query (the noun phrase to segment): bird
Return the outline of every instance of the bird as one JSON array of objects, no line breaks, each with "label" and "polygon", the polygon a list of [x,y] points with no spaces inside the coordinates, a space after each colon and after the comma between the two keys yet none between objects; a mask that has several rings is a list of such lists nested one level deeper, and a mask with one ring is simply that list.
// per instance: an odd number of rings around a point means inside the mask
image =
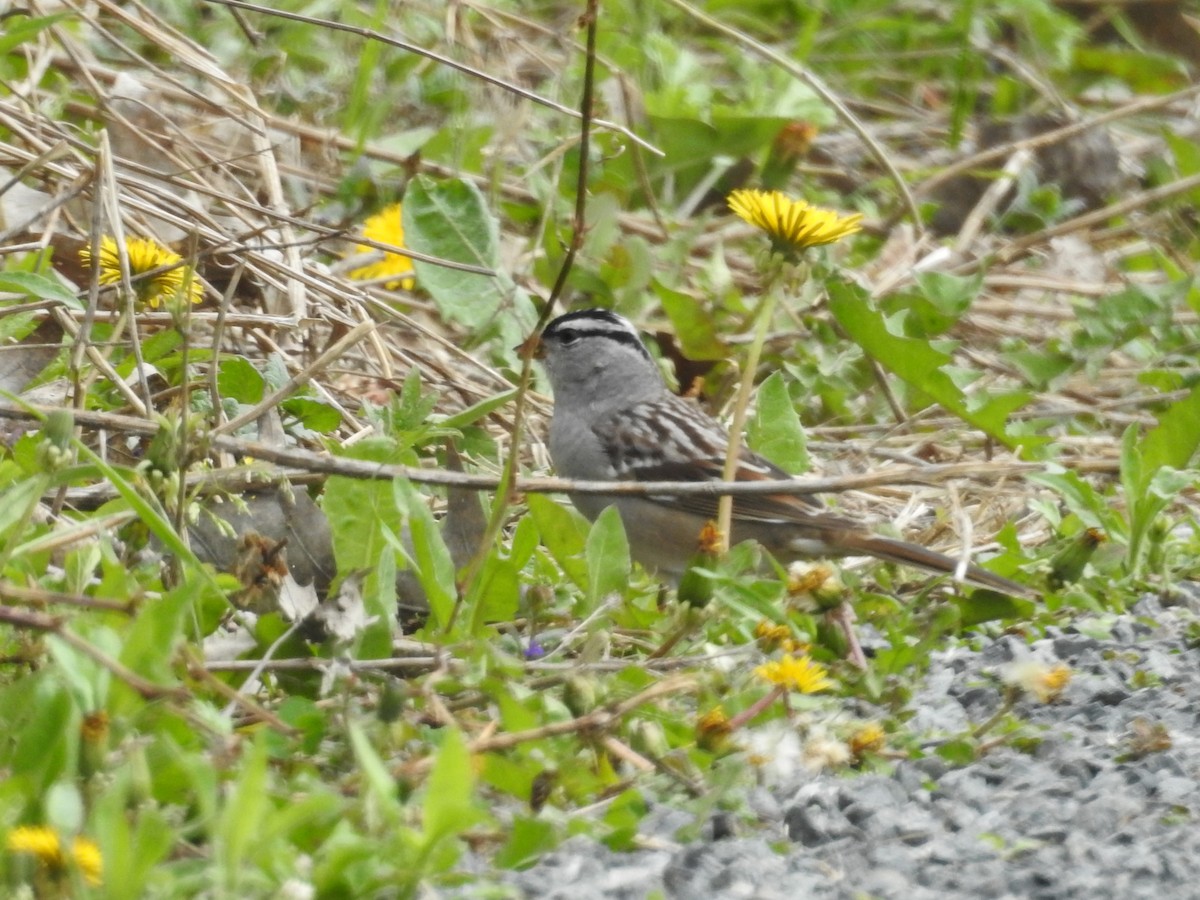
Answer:
[{"label": "bird", "polygon": [[[673,393],[634,325],[626,317],[600,307],[567,313],[554,319],[529,342],[548,375],[554,399],[547,445],[557,475],[577,481],[721,481],[729,445],[728,431],[694,400]],[[733,503],[730,544],[752,539],[781,561],[866,556],[942,574],[959,574],[959,561],[924,546],[872,533],[857,522],[834,513],[815,497],[801,494],[769,493],[737,496]],[[625,529],[632,557],[663,580],[678,583],[697,554],[699,536],[705,524],[717,518],[719,497],[715,495],[612,495],[571,493],[572,504],[593,522],[607,506],[615,506]],[[736,482],[791,479],[787,472],[744,446],[738,451]],[[961,572],[964,581],[1018,596],[1028,596],[1028,588],[972,563]]]}]

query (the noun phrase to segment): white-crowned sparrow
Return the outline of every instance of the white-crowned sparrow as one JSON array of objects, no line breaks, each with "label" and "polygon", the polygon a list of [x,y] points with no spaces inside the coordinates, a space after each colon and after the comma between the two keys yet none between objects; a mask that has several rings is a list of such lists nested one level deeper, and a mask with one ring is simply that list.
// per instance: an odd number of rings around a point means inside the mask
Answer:
[{"label": "white-crowned sparrow", "polygon": [[[547,369],[555,399],[548,448],[559,476],[581,480],[696,481],[721,479],[728,445],[727,431],[694,401],[672,394],[633,325],[624,317],[600,308],[561,315],[547,325],[534,352]],[[832,514],[808,495],[758,494],[734,498],[731,542],[754,539],[781,560],[862,555],[942,573],[955,573],[957,561],[918,545],[865,532],[856,522]],[[617,506],[634,558],[663,577],[678,580],[696,554],[702,526],[717,517],[717,496],[620,496],[572,494],[573,504],[591,521],[608,505]],[[790,476],[769,461],[743,448],[735,480],[742,481],[786,479]],[[972,564],[964,575],[971,582],[1017,594],[1027,593],[1024,587]]]}]

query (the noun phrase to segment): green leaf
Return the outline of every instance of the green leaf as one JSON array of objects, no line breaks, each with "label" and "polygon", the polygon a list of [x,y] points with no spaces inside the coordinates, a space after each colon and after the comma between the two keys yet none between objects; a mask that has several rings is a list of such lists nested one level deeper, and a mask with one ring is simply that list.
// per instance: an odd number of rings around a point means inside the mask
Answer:
[{"label": "green leaf", "polygon": [[923,339],[900,336],[890,331],[883,316],[870,305],[864,291],[845,282],[830,282],[828,286],[830,309],[849,337],[867,353],[914,388],[929,396],[943,407],[1007,446],[1041,443],[1048,439],[1031,435],[1011,436],[1006,429],[1008,414],[1027,403],[1028,395],[1022,392],[1001,394],[986,398],[968,398],[953,381],[948,371],[953,365],[952,357]]},{"label": "green leaf", "polygon": [[[1164,129],[1160,134],[1169,147],[1174,160],[1177,174],[1181,177],[1187,177],[1200,173],[1200,149],[1193,140],[1188,140],[1169,129]],[[1192,205],[1200,204],[1200,188],[1195,188],[1186,195]]]},{"label": "green leaf", "polygon": [[749,447],[792,475],[804,473],[811,467],[806,446],[806,436],[789,394],[785,380],[780,372],[774,372],[759,386],[755,412],[746,431]]},{"label": "green leaf", "polygon": [[218,368],[218,389],[222,397],[231,398],[242,404],[252,405],[261,401],[264,395],[265,378],[247,359],[237,356],[230,356],[222,359]]},{"label": "green leaf", "polygon": [[1175,402],[1159,416],[1158,425],[1147,432],[1141,443],[1142,460],[1149,478],[1163,465],[1182,470],[1189,465],[1200,446],[1200,385],[1196,385],[1187,396]]},{"label": "green leaf", "polygon": [[423,825],[426,847],[432,849],[434,845],[460,834],[480,820],[480,813],[471,804],[474,775],[466,742],[461,732],[454,727],[443,730],[443,738],[428,783],[423,806]]},{"label": "green leaf", "polygon": [[280,405],[281,409],[297,418],[304,427],[312,431],[324,434],[336,430],[342,421],[341,413],[334,407],[324,402],[310,398],[294,397],[283,401]]},{"label": "green leaf", "polygon": [[2,272],[0,276],[0,291],[26,294],[40,300],[52,299],[56,300],[73,309],[82,310],[86,307],[82,300],[55,276],[36,273],[18,272]]},{"label": "green leaf", "polygon": [[[461,179],[438,181],[419,174],[408,184],[402,208],[403,227],[408,248],[437,258],[496,270],[499,266],[497,223],[488,210],[482,194],[472,183]],[[442,315],[449,320],[475,328],[483,326],[495,316],[505,299],[505,288],[497,277],[462,271],[419,260],[413,260],[418,284],[432,296]]]},{"label": "green leaf", "polygon": [[240,759],[241,771],[236,783],[230,785],[225,795],[228,799],[217,823],[215,833],[218,855],[225,878],[234,883],[240,870],[251,863],[254,849],[261,837],[261,827],[268,810],[267,734],[261,731],[244,749]]},{"label": "green leaf", "polygon": [[[401,512],[395,501],[392,485],[386,481],[353,479],[335,476],[327,480],[321,504],[329,520],[339,572],[346,573],[358,569],[371,570],[387,547],[381,528],[386,527],[397,535],[401,533],[403,521]],[[397,461],[392,453],[377,447],[367,447],[365,442],[354,447],[353,458],[392,463]]]},{"label": "green leaf", "polygon": [[977,756],[976,748],[970,741],[963,739],[957,739],[948,741],[938,746],[935,752],[942,758],[955,765],[965,765],[974,761]]},{"label": "green leaf", "polygon": [[972,592],[970,596],[954,598],[954,603],[958,606],[961,613],[961,627],[969,628],[985,622],[1001,620],[1030,620],[1035,612],[1035,606],[1032,601],[1016,598],[990,590],[980,589]]},{"label": "green leaf", "polygon": [[385,820],[390,826],[396,826],[402,821],[403,809],[400,803],[395,782],[383,761],[375,750],[358,720],[352,719],[348,721],[349,738],[362,779],[365,797],[369,802],[368,809]]},{"label": "green leaf", "polygon": [[471,608],[470,634],[479,634],[486,623],[509,621],[516,615],[519,606],[521,585],[518,567],[510,560],[502,558],[493,552],[484,562],[468,600]]},{"label": "green leaf", "polygon": [[705,304],[693,295],[675,290],[655,281],[653,289],[670,321],[683,353],[691,360],[720,360],[729,355],[718,337],[716,326]]},{"label": "green leaf", "polygon": [[[20,482],[4,491],[0,496],[0,538],[5,538],[9,531],[26,522],[39,502],[41,497],[51,484],[50,476],[39,474]],[[16,540],[26,536],[22,528],[16,530],[12,536]]]},{"label": "green leaf", "polygon": [[946,331],[961,318],[978,295],[982,286],[983,276],[979,274],[969,277],[962,277],[944,273],[920,273],[916,277],[918,292],[912,303],[910,323],[918,326],[916,336],[933,336]]},{"label": "green leaf", "polygon": [[30,312],[9,314],[0,319],[0,346],[12,346],[18,344],[34,332],[41,323],[40,313],[31,311]]},{"label": "green leaf", "polygon": [[529,494],[526,499],[530,514],[537,527],[546,548],[568,577],[582,590],[588,587],[588,567],[583,555],[587,531],[582,517],[546,496],[538,494]]},{"label": "green leaf", "polygon": [[139,610],[132,627],[126,636],[119,659],[123,664],[143,677],[160,684],[170,685],[176,682],[171,665],[177,645],[183,638],[183,625],[185,613],[198,607],[202,592],[208,586],[197,579],[188,579],[166,592],[152,604],[146,604]]},{"label": "green leaf", "polygon": [[586,554],[588,569],[587,597],[594,604],[610,593],[623,591],[627,587],[631,568],[629,545],[617,508],[611,505],[603,510],[592,526],[586,539]]},{"label": "green leaf", "polygon": [[411,555],[406,547],[397,547],[409,561],[425,593],[435,620],[442,627],[448,623],[457,597],[455,566],[437,523],[424,498],[409,482],[398,478],[393,484],[397,504],[404,514],[411,542]]},{"label": "green leaf", "polygon": [[509,830],[509,838],[492,859],[492,864],[502,869],[516,869],[533,863],[540,855],[553,848],[557,844],[554,826],[549,822],[520,815],[513,821]]},{"label": "green leaf", "polygon": [[450,429],[457,429],[465,427],[488,415],[495,410],[507,404],[518,392],[515,388],[480,401],[457,413],[448,416],[438,424],[443,428]]}]

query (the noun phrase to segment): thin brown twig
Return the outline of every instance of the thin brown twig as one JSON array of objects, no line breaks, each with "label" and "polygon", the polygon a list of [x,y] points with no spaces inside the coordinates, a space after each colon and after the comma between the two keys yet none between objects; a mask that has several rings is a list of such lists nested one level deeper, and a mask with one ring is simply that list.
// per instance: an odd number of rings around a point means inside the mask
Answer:
[{"label": "thin brown twig", "polygon": [[233,433],[243,426],[256,420],[266,412],[276,407],[282,401],[289,398],[299,387],[311,380],[313,376],[344,354],[346,350],[357,343],[378,327],[377,323],[371,320],[359,324],[343,336],[308,365],[290,377],[284,384],[264,398],[257,404],[239,415],[214,428],[211,433],[213,437],[224,434]]},{"label": "thin brown twig", "polygon": [[182,688],[161,686],[145,679],[86,640],[73,633],[66,627],[67,621],[64,617],[17,609],[0,605],[0,621],[15,627],[51,634],[106,669],[145,699],[149,700],[167,698],[183,700],[189,699],[190,695]]},{"label": "thin brown twig", "polygon": [[0,598],[10,602],[30,606],[43,607],[51,605],[63,605],[81,608],[117,612],[131,616],[139,606],[139,599],[135,597],[127,601],[101,598],[41,588],[22,587],[5,581],[0,581]]},{"label": "thin brown twig", "polygon": [[[992,265],[1002,265],[1012,262],[1025,255],[1028,250],[1054,237],[1086,229],[1103,223],[1110,219],[1191,191],[1200,186],[1200,174],[1195,174],[1155,188],[1145,190],[1096,210],[1085,213],[1008,243],[993,257],[986,262]],[[972,261],[958,268],[955,272],[962,274],[976,270],[986,263],[981,259]]]},{"label": "thin brown twig", "polygon": [[[465,73],[528,100],[568,116],[581,117],[577,111],[505,80],[423,47],[382,33],[373,29],[336,22],[331,20],[283,11],[239,0],[203,0],[207,2],[259,13],[353,34],[370,39],[425,57],[438,63]],[[618,124],[595,118],[596,125],[619,133],[648,151],[662,157],[663,152],[631,131]]]},{"label": "thin brown twig", "polygon": [[502,476],[501,489],[496,498],[490,518],[478,548],[464,569],[461,588],[443,632],[449,635],[459,615],[464,599],[475,585],[489,552],[500,532],[516,490],[517,473],[528,393],[532,380],[532,366],[535,344],[549,320],[563,291],[585,233],[594,95],[595,60],[599,10],[598,0],[589,0],[582,20],[587,32],[584,79],[581,101],[578,172],[576,186],[575,214],[572,224],[572,236],[553,287],[530,336],[521,347],[522,368],[515,399],[511,427],[511,445]]},{"label": "thin brown twig", "polygon": [[[870,472],[830,478],[748,482],[682,482],[676,481],[632,482],[589,481],[546,477],[517,478],[513,483],[514,490],[525,493],[577,493],[639,496],[649,494],[696,496],[835,493],[887,485],[910,484],[935,485],[953,477],[987,483],[998,479],[1046,471],[1047,465],[1033,462],[971,462],[887,467]],[[458,487],[471,490],[494,490],[504,484],[503,477],[338,458],[298,448],[282,448],[222,435],[211,438],[213,448],[306,471],[369,480],[406,479],[415,483]],[[154,423],[133,417],[83,411],[75,413],[76,421],[87,425],[152,436],[158,429]],[[24,409],[0,402],[0,418],[35,420],[46,416],[53,408],[30,406]],[[1099,473],[1115,473],[1118,463],[1114,458],[1075,462],[1077,470]]]},{"label": "thin brown twig", "polygon": [[1200,92],[1200,84],[1194,84],[1172,94],[1139,99],[1104,113],[1036,135],[985,149],[941,169],[933,176],[916,186],[913,192],[918,197],[926,196],[948,180],[1006,157],[1020,149],[1036,150],[1068,139],[1104,124],[1165,107],[1189,99]]}]

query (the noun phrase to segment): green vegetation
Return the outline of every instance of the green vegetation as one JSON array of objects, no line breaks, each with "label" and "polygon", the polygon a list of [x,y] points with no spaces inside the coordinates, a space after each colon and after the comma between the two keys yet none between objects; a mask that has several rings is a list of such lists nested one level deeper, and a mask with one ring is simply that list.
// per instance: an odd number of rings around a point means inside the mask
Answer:
[{"label": "green vegetation", "polygon": [[[708,3],[723,32],[679,1],[604,3],[597,26],[591,136],[581,160],[587,31],[581,4],[273,3],[296,19],[210,2],[99,3],[7,14],[0,38],[0,386],[0,893],[44,897],[403,897],[494,878],[476,871],[521,868],[575,833],[631,848],[650,803],[746,817],[746,787],[773,776],[762,733],[790,731],[815,766],[853,773],[931,751],[964,762],[998,741],[1035,746],[1015,696],[1051,701],[1070,673],[1028,672],[995,720],[964,734],[914,734],[910,702],[933,650],[1011,628],[1033,639],[1054,625],[1101,631],[1147,590],[1168,598],[1200,574],[1196,455],[1200,442],[1200,292],[1195,283],[1200,154],[1175,126],[1195,101],[1194,61],[1157,48],[1126,20],[1091,30],[1047,0],[932,5],[912,2]],[[637,569],[615,514],[589,525],[555,493],[495,490],[507,472],[546,476],[544,382],[515,349],[530,333],[578,240],[556,307],[611,306],[654,334],[671,375],[721,413],[732,408],[768,291],[747,441],[792,473],[828,480],[835,507],[949,552],[966,542],[998,573],[1032,586],[1039,600],[1002,597],[877,563],[791,574],[744,545],[714,562],[692,606]],[[239,567],[223,571],[195,534],[251,504],[249,488],[291,479],[288,491],[318,504],[291,524],[328,523],[335,614],[297,622],[274,553],[298,559],[304,534],[258,543],[240,531]],[[725,210],[729,189],[767,184],[819,206],[864,215],[863,232],[805,252],[806,280],[779,269],[765,237]],[[1103,124],[1102,146],[1068,144],[1066,165],[1015,153],[1056,124],[1008,133],[971,166],[969,216],[938,237],[912,219],[902,183],[927,222],[946,168],[983,147],[986,124],[1027,114]],[[865,672],[851,665],[823,609],[849,599],[874,652]],[[403,233],[362,245],[361,223],[399,200]],[[79,253],[117,234],[155,242],[119,256]],[[407,267],[359,271],[400,245],[417,255]],[[1061,174],[1073,170],[1105,180],[1102,198]],[[474,474],[493,483],[479,494],[446,488]],[[583,223],[575,222],[581,166],[587,183]],[[1007,200],[983,192],[1000,178],[1012,182]],[[412,614],[414,584],[428,600],[428,616]],[[418,466],[433,478],[377,478]]]}]

